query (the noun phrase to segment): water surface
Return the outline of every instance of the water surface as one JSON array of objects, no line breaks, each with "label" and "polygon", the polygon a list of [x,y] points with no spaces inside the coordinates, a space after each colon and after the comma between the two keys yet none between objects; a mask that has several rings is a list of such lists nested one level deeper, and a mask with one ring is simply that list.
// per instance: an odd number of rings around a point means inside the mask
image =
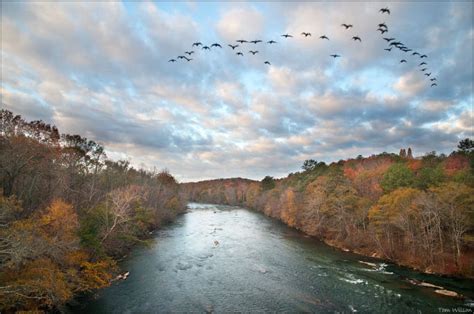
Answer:
[{"label": "water surface", "polygon": [[[210,312],[249,311],[323,312],[422,313],[438,313],[444,310],[472,313],[474,309],[473,297],[474,285],[472,281],[450,279],[420,274],[407,269],[339,251],[263,215],[243,208],[217,205],[189,204],[189,212],[179,217],[177,221],[157,232],[154,244],[147,248],[137,248],[121,266],[130,272],[130,277],[98,292],[96,296],[73,308],[73,312],[92,313]],[[433,289],[414,286],[406,281],[406,277],[424,280],[467,295],[467,299],[459,300],[437,295]],[[361,260],[377,264],[373,266],[360,263]]]}]

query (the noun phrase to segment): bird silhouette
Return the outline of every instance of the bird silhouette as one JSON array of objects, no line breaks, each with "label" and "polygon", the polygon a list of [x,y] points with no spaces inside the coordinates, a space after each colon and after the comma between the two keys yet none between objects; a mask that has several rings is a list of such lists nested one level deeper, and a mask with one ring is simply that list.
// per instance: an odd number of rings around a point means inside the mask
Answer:
[{"label": "bird silhouette", "polygon": [[430,73],[425,73],[424,75],[428,77],[432,74]]},{"label": "bird silhouette", "polygon": [[340,55],[336,54],[331,54],[330,56],[334,58],[342,57]]},{"label": "bird silhouette", "polygon": [[389,51],[391,51],[393,47],[391,48],[384,48],[384,50]]},{"label": "bird silhouette", "polygon": [[187,51],[184,53],[190,55],[194,53],[194,51]]},{"label": "bird silhouette", "polygon": [[262,42],[262,40],[254,40],[249,42],[256,44],[260,42]]},{"label": "bird silhouette", "polygon": [[177,57],[179,59],[183,59],[187,57],[181,55]]},{"label": "bird silhouette", "polygon": [[427,70],[427,68],[424,68],[419,71],[422,71],[423,72]]},{"label": "bird silhouette", "polygon": [[404,59],[403,59],[399,62],[401,63],[405,63],[408,62]]},{"label": "bird silhouette", "polygon": [[278,43],[276,41],[272,40],[271,40],[266,43],[271,44]]},{"label": "bird silhouette", "polygon": [[206,46],[203,46],[202,49],[206,50],[210,50],[210,47]]},{"label": "bird silhouette", "polygon": [[428,56],[424,54],[419,57],[421,58],[427,58]]},{"label": "bird silhouette", "polygon": [[269,61],[265,61],[264,64],[271,65]]},{"label": "bird silhouette", "polygon": [[216,43],[215,43],[210,46],[212,47],[217,47],[222,48],[222,46],[220,44]]},{"label": "bird silhouette", "polygon": [[203,44],[200,42],[196,42],[192,44],[193,48],[195,46],[199,46]]},{"label": "bird silhouette", "polygon": [[258,54],[258,51],[254,51],[250,50],[249,53],[252,53],[254,56],[257,52]]},{"label": "bird silhouette", "polygon": [[346,30],[354,26],[351,24],[347,24],[343,23],[343,24],[340,25],[344,27],[345,27]]},{"label": "bird silhouette", "polygon": [[190,61],[194,59],[190,58],[187,58],[185,57],[184,59],[189,62]]},{"label": "bird silhouette", "polygon": [[171,59],[167,62],[176,62],[176,60],[175,59]]},{"label": "bird silhouette", "polygon": [[383,33],[388,32],[388,30],[380,28],[376,29],[382,33],[380,34],[385,34]]},{"label": "bird silhouette", "polygon": [[240,40],[235,41],[238,42],[241,44],[248,42],[247,41],[242,39]]},{"label": "bird silhouette", "polygon": [[380,28],[384,28],[388,29],[387,25],[385,23],[382,23],[378,24],[379,29]]},{"label": "bird silhouette", "polygon": [[306,37],[311,36],[311,33],[307,32],[302,32],[301,34]]},{"label": "bird silhouette", "polygon": [[358,41],[357,40],[361,42],[361,38],[357,36],[353,36],[352,38],[354,41]]},{"label": "bird silhouette", "polygon": [[390,9],[389,11],[388,7],[384,8],[382,8],[378,11],[381,12],[382,14],[385,13],[386,13],[390,15]]},{"label": "bird silhouette", "polygon": [[432,87],[437,86],[437,84],[436,83],[432,83],[431,86]]},{"label": "bird silhouette", "polygon": [[421,62],[419,65],[419,66],[426,65],[428,64],[425,62]]},{"label": "bird silhouette", "polygon": [[240,45],[233,45],[229,44],[228,46],[232,48],[233,50]]},{"label": "bird silhouette", "polygon": [[236,55],[244,56],[243,55],[243,53],[241,52],[237,52]]},{"label": "bird silhouette", "polygon": [[435,78],[431,78],[430,81],[433,81],[431,82],[436,81],[438,80]]},{"label": "bird silhouette", "polygon": [[395,38],[386,38],[384,37],[382,38],[388,42],[395,40]]},{"label": "bird silhouette", "polygon": [[393,41],[395,42],[390,42],[389,46],[398,46],[402,45],[402,43],[397,41]]},{"label": "bird silhouette", "polygon": [[282,37],[289,38],[289,37],[293,37],[293,36],[288,34],[284,34],[280,36]]},{"label": "bird silhouette", "polygon": [[412,55],[420,55],[420,53],[419,53],[415,51],[415,52],[412,53]]},{"label": "bird silhouette", "polygon": [[325,35],[323,35],[318,38],[323,39],[329,40],[329,38]]}]

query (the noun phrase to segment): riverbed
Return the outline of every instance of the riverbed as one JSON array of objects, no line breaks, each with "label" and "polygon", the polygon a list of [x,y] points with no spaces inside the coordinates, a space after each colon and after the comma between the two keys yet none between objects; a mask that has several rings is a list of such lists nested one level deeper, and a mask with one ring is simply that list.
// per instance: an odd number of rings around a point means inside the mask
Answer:
[{"label": "riverbed", "polygon": [[[190,203],[188,212],[181,216],[173,223],[156,232],[152,246],[136,248],[122,264],[121,268],[131,273],[127,280],[121,280],[70,308],[72,312],[83,313],[224,312],[328,312],[413,313],[474,312],[474,285],[472,281],[446,278],[418,273],[409,269],[335,249],[260,213],[239,207]],[[409,283],[408,278],[429,282],[464,295],[462,300],[436,294],[433,288],[420,287]]]}]

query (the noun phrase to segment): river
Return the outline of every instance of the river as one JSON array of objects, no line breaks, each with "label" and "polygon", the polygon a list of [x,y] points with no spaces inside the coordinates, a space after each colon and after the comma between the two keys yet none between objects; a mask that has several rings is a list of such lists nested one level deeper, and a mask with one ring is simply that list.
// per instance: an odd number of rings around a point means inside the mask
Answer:
[{"label": "river", "polygon": [[[474,309],[473,281],[452,279],[418,273],[411,270],[353,254],[339,251],[260,213],[238,207],[191,203],[187,213],[181,216],[173,223],[159,230],[152,245],[135,249],[120,266],[131,273],[127,280],[121,280],[70,308],[74,313],[144,313],[167,312],[276,312],[309,312],[420,313],[472,313]],[[409,283],[406,278],[422,280],[456,291],[468,297],[463,300],[437,295],[433,289],[416,286]],[[362,260],[376,265],[363,264]]]}]

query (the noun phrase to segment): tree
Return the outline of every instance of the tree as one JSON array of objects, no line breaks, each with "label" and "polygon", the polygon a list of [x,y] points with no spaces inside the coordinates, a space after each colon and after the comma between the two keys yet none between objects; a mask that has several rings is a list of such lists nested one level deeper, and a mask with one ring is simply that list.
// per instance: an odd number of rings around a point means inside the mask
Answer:
[{"label": "tree", "polygon": [[444,179],[444,175],[443,171],[441,167],[424,167],[419,170],[414,182],[415,186],[421,189],[426,189],[431,186],[436,186],[440,184],[443,180]]},{"label": "tree", "polygon": [[406,158],[406,150],[404,149],[400,149],[399,156],[403,158]]},{"label": "tree", "polygon": [[261,185],[263,190],[270,190],[274,188],[275,186],[275,181],[273,177],[269,176],[265,176],[263,180],[262,178]]},{"label": "tree", "polygon": [[448,229],[450,239],[451,238],[456,264],[458,267],[461,254],[463,235],[469,230],[474,227],[474,188],[459,183],[449,182],[438,187],[430,189],[435,195],[443,214],[443,219]]},{"label": "tree", "polygon": [[470,153],[474,152],[474,141],[468,138],[464,138],[466,139],[461,140],[458,145],[459,152],[466,153]]},{"label": "tree", "polygon": [[307,160],[305,160],[302,166],[302,169],[305,171],[310,171],[316,168],[318,164],[319,163],[315,160],[311,159]]},{"label": "tree", "polygon": [[[388,194],[382,196],[376,204],[370,209],[368,214],[371,225],[375,230],[379,247],[386,256],[391,257],[398,252],[400,247],[405,239],[410,248],[414,251],[415,233],[416,226],[414,217],[416,214],[416,208],[413,204],[419,194],[418,190],[411,188],[399,188]],[[383,244],[382,240],[385,240],[387,244],[387,250]]]},{"label": "tree", "polygon": [[414,182],[414,178],[415,178],[413,173],[404,163],[398,163],[393,165],[388,169],[383,178],[381,182],[381,185],[385,192],[389,192],[394,190],[400,187],[408,187],[412,186]]}]

